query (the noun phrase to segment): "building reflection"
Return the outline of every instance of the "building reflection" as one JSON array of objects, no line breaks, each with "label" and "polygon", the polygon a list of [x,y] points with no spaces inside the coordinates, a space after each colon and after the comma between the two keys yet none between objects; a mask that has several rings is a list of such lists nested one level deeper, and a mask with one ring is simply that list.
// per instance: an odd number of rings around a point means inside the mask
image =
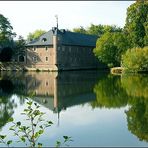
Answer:
[{"label": "building reflection", "polygon": [[93,89],[95,85],[104,74],[107,74],[96,71],[69,71],[67,72],[59,72],[61,73],[53,72],[34,72],[18,73],[14,72],[8,73],[5,72],[1,73],[1,80],[6,80],[11,82],[13,87],[12,88],[11,87],[12,91],[11,93],[23,96],[29,97],[35,101],[36,101],[41,104],[55,113],[59,113],[62,110],[66,110],[67,107],[71,107],[72,106],[86,103],[95,100],[96,98],[95,94],[93,93]]},{"label": "building reflection", "polygon": [[[101,76],[101,74],[95,71],[89,71],[85,72],[64,72],[58,73],[54,72],[50,73],[39,73],[31,72],[27,73],[26,87],[26,91],[28,95],[32,92],[34,92],[34,97],[31,98],[43,105],[51,110],[55,113],[59,113],[62,110],[66,110],[66,108],[76,105],[82,104],[95,100],[95,94],[93,93],[93,89],[95,84]],[[28,79],[30,78],[35,78],[32,80]],[[32,81],[31,83],[29,82]]]}]

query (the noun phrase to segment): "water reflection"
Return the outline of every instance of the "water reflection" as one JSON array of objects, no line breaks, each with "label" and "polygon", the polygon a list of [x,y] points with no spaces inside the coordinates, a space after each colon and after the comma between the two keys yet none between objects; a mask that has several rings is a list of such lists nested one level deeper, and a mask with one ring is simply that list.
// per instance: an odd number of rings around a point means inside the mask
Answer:
[{"label": "water reflection", "polygon": [[91,71],[72,71],[70,72],[63,72],[59,73],[43,72],[35,73],[37,72],[18,73],[14,72],[0,72],[0,113],[1,111],[0,120],[0,128],[5,125],[9,117],[11,117],[13,113],[16,106],[11,96],[15,94],[20,98],[19,102],[23,105],[25,97],[30,97],[31,99],[36,101],[59,115],[61,111],[76,105],[80,105],[82,106],[87,103],[92,109],[99,108],[116,108],[120,109],[122,107],[129,106],[125,113],[127,118],[128,130],[139,138],[139,140],[143,140],[148,141],[148,79],[148,75],[130,75],[114,76],[109,74],[105,72]]},{"label": "water reflection", "polygon": [[11,99],[11,96],[13,92],[13,87],[14,89],[12,82],[9,80],[5,79],[1,79],[0,82],[0,129],[6,124],[9,118],[13,115],[14,111],[15,110],[13,110],[15,106],[16,108],[16,104],[15,104],[13,99]]},{"label": "water reflection", "polygon": [[100,80],[94,87],[94,92],[96,95],[96,100],[93,102],[91,104],[93,108],[98,107],[115,108],[119,108],[127,105],[128,100],[128,96],[126,92],[123,88],[121,84],[121,81],[120,76],[118,76],[108,75]]}]

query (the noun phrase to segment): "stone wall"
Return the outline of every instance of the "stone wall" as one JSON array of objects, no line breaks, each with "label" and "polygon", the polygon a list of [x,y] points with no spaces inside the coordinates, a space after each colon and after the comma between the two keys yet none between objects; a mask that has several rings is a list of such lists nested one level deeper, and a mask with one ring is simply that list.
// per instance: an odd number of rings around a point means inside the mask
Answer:
[{"label": "stone wall", "polygon": [[37,46],[35,47],[28,47],[27,50],[27,55],[26,53],[27,58],[27,62],[26,64],[28,69],[35,69],[46,70],[50,70],[54,69],[55,65],[54,66],[55,60],[54,62],[55,58],[55,51],[53,47],[51,46]]},{"label": "stone wall", "polygon": [[75,46],[68,46],[60,45],[57,50],[57,57],[58,69],[64,70],[81,69],[93,69],[102,68],[105,66],[99,62],[98,63],[98,59],[94,56],[93,49],[93,47],[89,47]]}]

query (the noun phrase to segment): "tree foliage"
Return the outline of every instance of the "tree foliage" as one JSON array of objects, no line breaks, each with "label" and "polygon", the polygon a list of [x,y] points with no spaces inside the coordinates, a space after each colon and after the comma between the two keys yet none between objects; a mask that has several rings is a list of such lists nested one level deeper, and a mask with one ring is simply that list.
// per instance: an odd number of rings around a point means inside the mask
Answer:
[{"label": "tree foliage", "polygon": [[101,37],[104,33],[109,32],[120,32],[123,30],[121,28],[114,25],[103,25],[99,24],[99,25],[90,24],[90,26],[86,28],[82,27],[84,26],[77,27],[79,28],[75,28],[74,27],[73,32],[83,33],[86,34],[95,35],[99,37]]},{"label": "tree foliage", "polygon": [[19,36],[18,40],[15,41],[15,45],[14,49],[15,53],[14,52],[15,55],[20,54],[24,54],[25,53],[25,49],[26,41],[22,36]]},{"label": "tree foliage", "polygon": [[42,34],[46,33],[46,31],[39,29],[38,29],[33,32],[28,34],[27,39],[27,40],[31,41],[36,39],[40,37]]},{"label": "tree foliage", "polygon": [[136,48],[128,49],[124,55],[123,54],[122,61],[122,67],[126,68],[125,69],[125,71],[132,72],[137,72],[148,71],[148,46],[147,46],[143,48]]},{"label": "tree foliage", "polygon": [[81,26],[77,28],[75,28],[74,27],[73,32],[81,33],[86,34],[87,34],[87,33],[86,29],[82,26]]},{"label": "tree foliage", "polygon": [[133,48],[134,47],[145,47],[143,46],[148,45],[148,41],[147,37],[148,33],[148,1],[136,1],[136,2],[128,7],[127,12],[126,23],[124,29],[127,34],[127,36],[131,42]]},{"label": "tree foliage", "polygon": [[3,62],[10,62],[12,58],[13,54],[13,52],[12,48],[8,47],[4,47],[6,48],[3,48],[0,54],[0,61]]},{"label": "tree foliage", "polygon": [[126,50],[129,46],[129,42],[128,41],[123,33],[115,32],[117,33],[112,33],[106,32],[108,33],[105,33],[102,37],[97,40],[96,47],[94,50],[95,55],[99,58],[98,59],[105,63],[110,67],[115,66],[120,66],[121,56]]},{"label": "tree foliage", "polygon": [[11,43],[9,42],[11,42],[13,38],[16,34],[12,32],[13,28],[10,23],[8,19],[1,14],[0,15],[0,42],[1,46],[3,46],[7,44],[7,45]]}]

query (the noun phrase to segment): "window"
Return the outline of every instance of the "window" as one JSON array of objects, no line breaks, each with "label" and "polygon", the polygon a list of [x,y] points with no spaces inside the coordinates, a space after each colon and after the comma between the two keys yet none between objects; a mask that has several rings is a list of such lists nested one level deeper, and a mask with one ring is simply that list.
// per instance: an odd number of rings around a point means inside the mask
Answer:
[{"label": "window", "polygon": [[48,47],[45,47],[46,51],[48,50]]},{"label": "window", "polygon": [[25,61],[25,57],[22,55],[20,55],[19,58],[19,62],[24,62]]},{"label": "window", "polygon": [[48,57],[46,57],[46,61],[48,61]]},{"label": "window", "polygon": [[37,56],[33,57],[33,61],[36,62],[37,62],[37,57],[35,57]]},{"label": "window", "polygon": [[33,50],[36,51],[36,47],[34,47]]},{"label": "window", "polygon": [[46,80],[46,86],[48,86],[48,82]]},{"label": "window", "polygon": [[48,40],[45,38],[43,38],[42,41],[45,42]]}]

